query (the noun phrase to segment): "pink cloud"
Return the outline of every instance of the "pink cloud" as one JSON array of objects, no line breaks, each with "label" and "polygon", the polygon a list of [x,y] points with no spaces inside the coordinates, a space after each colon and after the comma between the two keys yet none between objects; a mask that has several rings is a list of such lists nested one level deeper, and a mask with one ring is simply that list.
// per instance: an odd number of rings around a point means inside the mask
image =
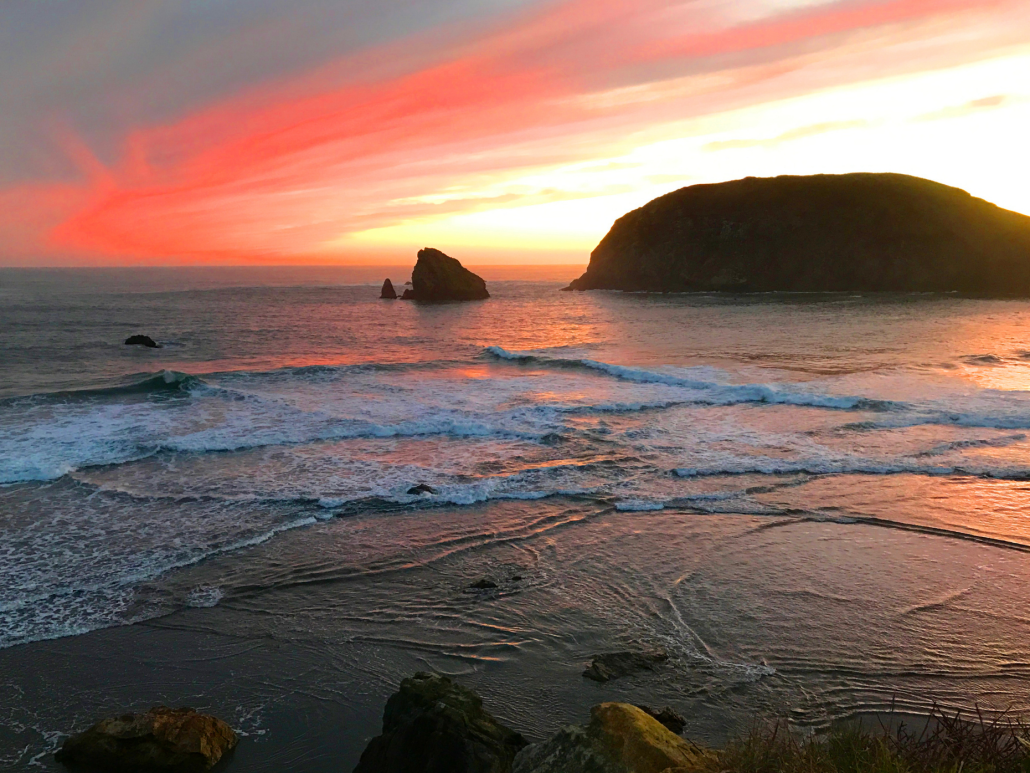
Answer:
[{"label": "pink cloud", "polygon": [[[657,0],[571,0],[546,4],[485,29],[461,26],[389,44],[328,65],[304,76],[241,95],[167,126],[134,128],[126,133],[119,163],[108,169],[77,139],[63,134],[60,142],[82,172],[81,184],[35,183],[0,192],[0,238],[9,252],[29,251],[160,260],[247,260],[311,256],[320,243],[344,233],[443,211],[497,205],[497,200],[481,199],[443,205],[412,202],[475,175],[484,178],[515,169],[591,158],[626,134],[659,123],[897,71],[936,67],[985,55],[1030,28],[1020,0],[906,0],[831,3],[744,22],[732,20],[733,4],[680,4]],[[661,100],[614,100],[601,106],[588,98],[618,86],[660,89],[672,79],[705,72],[724,73],[720,87]],[[981,24],[988,35],[953,45],[945,35]],[[946,42],[913,60],[905,44],[933,38]],[[879,70],[869,71],[869,35],[885,47]],[[832,72],[810,71],[821,58],[837,63]],[[1013,13],[1025,26],[1011,25]]]}]

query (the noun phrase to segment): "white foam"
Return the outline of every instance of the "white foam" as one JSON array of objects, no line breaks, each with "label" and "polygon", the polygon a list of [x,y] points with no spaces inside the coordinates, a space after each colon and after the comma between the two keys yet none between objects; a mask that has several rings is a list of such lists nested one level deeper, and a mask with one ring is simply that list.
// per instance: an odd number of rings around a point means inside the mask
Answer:
[{"label": "white foam", "polygon": [[210,608],[216,606],[224,596],[224,592],[220,587],[204,585],[193,588],[189,593],[187,597],[187,605],[194,608]]},{"label": "white foam", "polygon": [[614,503],[617,511],[624,512],[637,512],[660,511],[666,508],[665,503],[652,501],[638,500],[625,500]]}]

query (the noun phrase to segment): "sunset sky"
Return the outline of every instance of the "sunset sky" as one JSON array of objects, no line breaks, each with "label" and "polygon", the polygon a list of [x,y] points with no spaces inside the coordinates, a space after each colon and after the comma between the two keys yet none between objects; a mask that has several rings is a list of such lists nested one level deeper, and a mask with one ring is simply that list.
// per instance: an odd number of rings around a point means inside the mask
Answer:
[{"label": "sunset sky", "polygon": [[1017,0],[296,0],[5,0],[0,7],[0,266],[207,263],[400,263],[422,246],[436,246],[468,263],[583,263],[617,216],[665,192],[696,183],[775,174],[865,171],[900,171],[955,185],[1009,209],[1030,212],[1030,1]]}]

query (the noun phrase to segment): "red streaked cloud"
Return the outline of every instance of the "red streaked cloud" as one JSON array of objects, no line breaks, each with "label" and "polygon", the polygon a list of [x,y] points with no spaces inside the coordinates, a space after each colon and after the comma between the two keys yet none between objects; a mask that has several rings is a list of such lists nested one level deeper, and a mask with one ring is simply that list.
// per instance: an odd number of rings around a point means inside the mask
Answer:
[{"label": "red streaked cloud", "polygon": [[[68,128],[55,133],[55,144],[81,173],[78,182],[35,180],[0,190],[0,262],[5,254],[109,262],[301,260],[363,257],[344,248],[347,235],[421,218],[612,193],[610,189],[565,191],[544,187],[495,191],[497,181],[544,169],[615,156],[661,134],[661,128],[696,117],[897,75],[942,68],[999,55],[1030,38],[1030,18],[1024,0],[848,0],[811,5],[763,0],[687,3],[662,0],[549,2],[494,21],[491,26],[461,24],[398,40],[322,65],[308,73],[254,88],[163,126],[125,126],[115,162],[105,164]],[[838,122],[810,121],[768,140],[728,140],[726,147],[777,146]]]}]

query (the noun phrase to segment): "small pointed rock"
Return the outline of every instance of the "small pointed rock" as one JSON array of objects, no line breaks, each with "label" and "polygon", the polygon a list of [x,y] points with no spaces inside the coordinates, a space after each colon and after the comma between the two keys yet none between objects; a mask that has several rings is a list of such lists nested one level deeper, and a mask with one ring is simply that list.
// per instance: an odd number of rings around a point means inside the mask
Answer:
[{"label": "small pointed rock", "polygon": [[388,277],[383,283],[380,299],[396,299],[398,296],[391,281]]}]

